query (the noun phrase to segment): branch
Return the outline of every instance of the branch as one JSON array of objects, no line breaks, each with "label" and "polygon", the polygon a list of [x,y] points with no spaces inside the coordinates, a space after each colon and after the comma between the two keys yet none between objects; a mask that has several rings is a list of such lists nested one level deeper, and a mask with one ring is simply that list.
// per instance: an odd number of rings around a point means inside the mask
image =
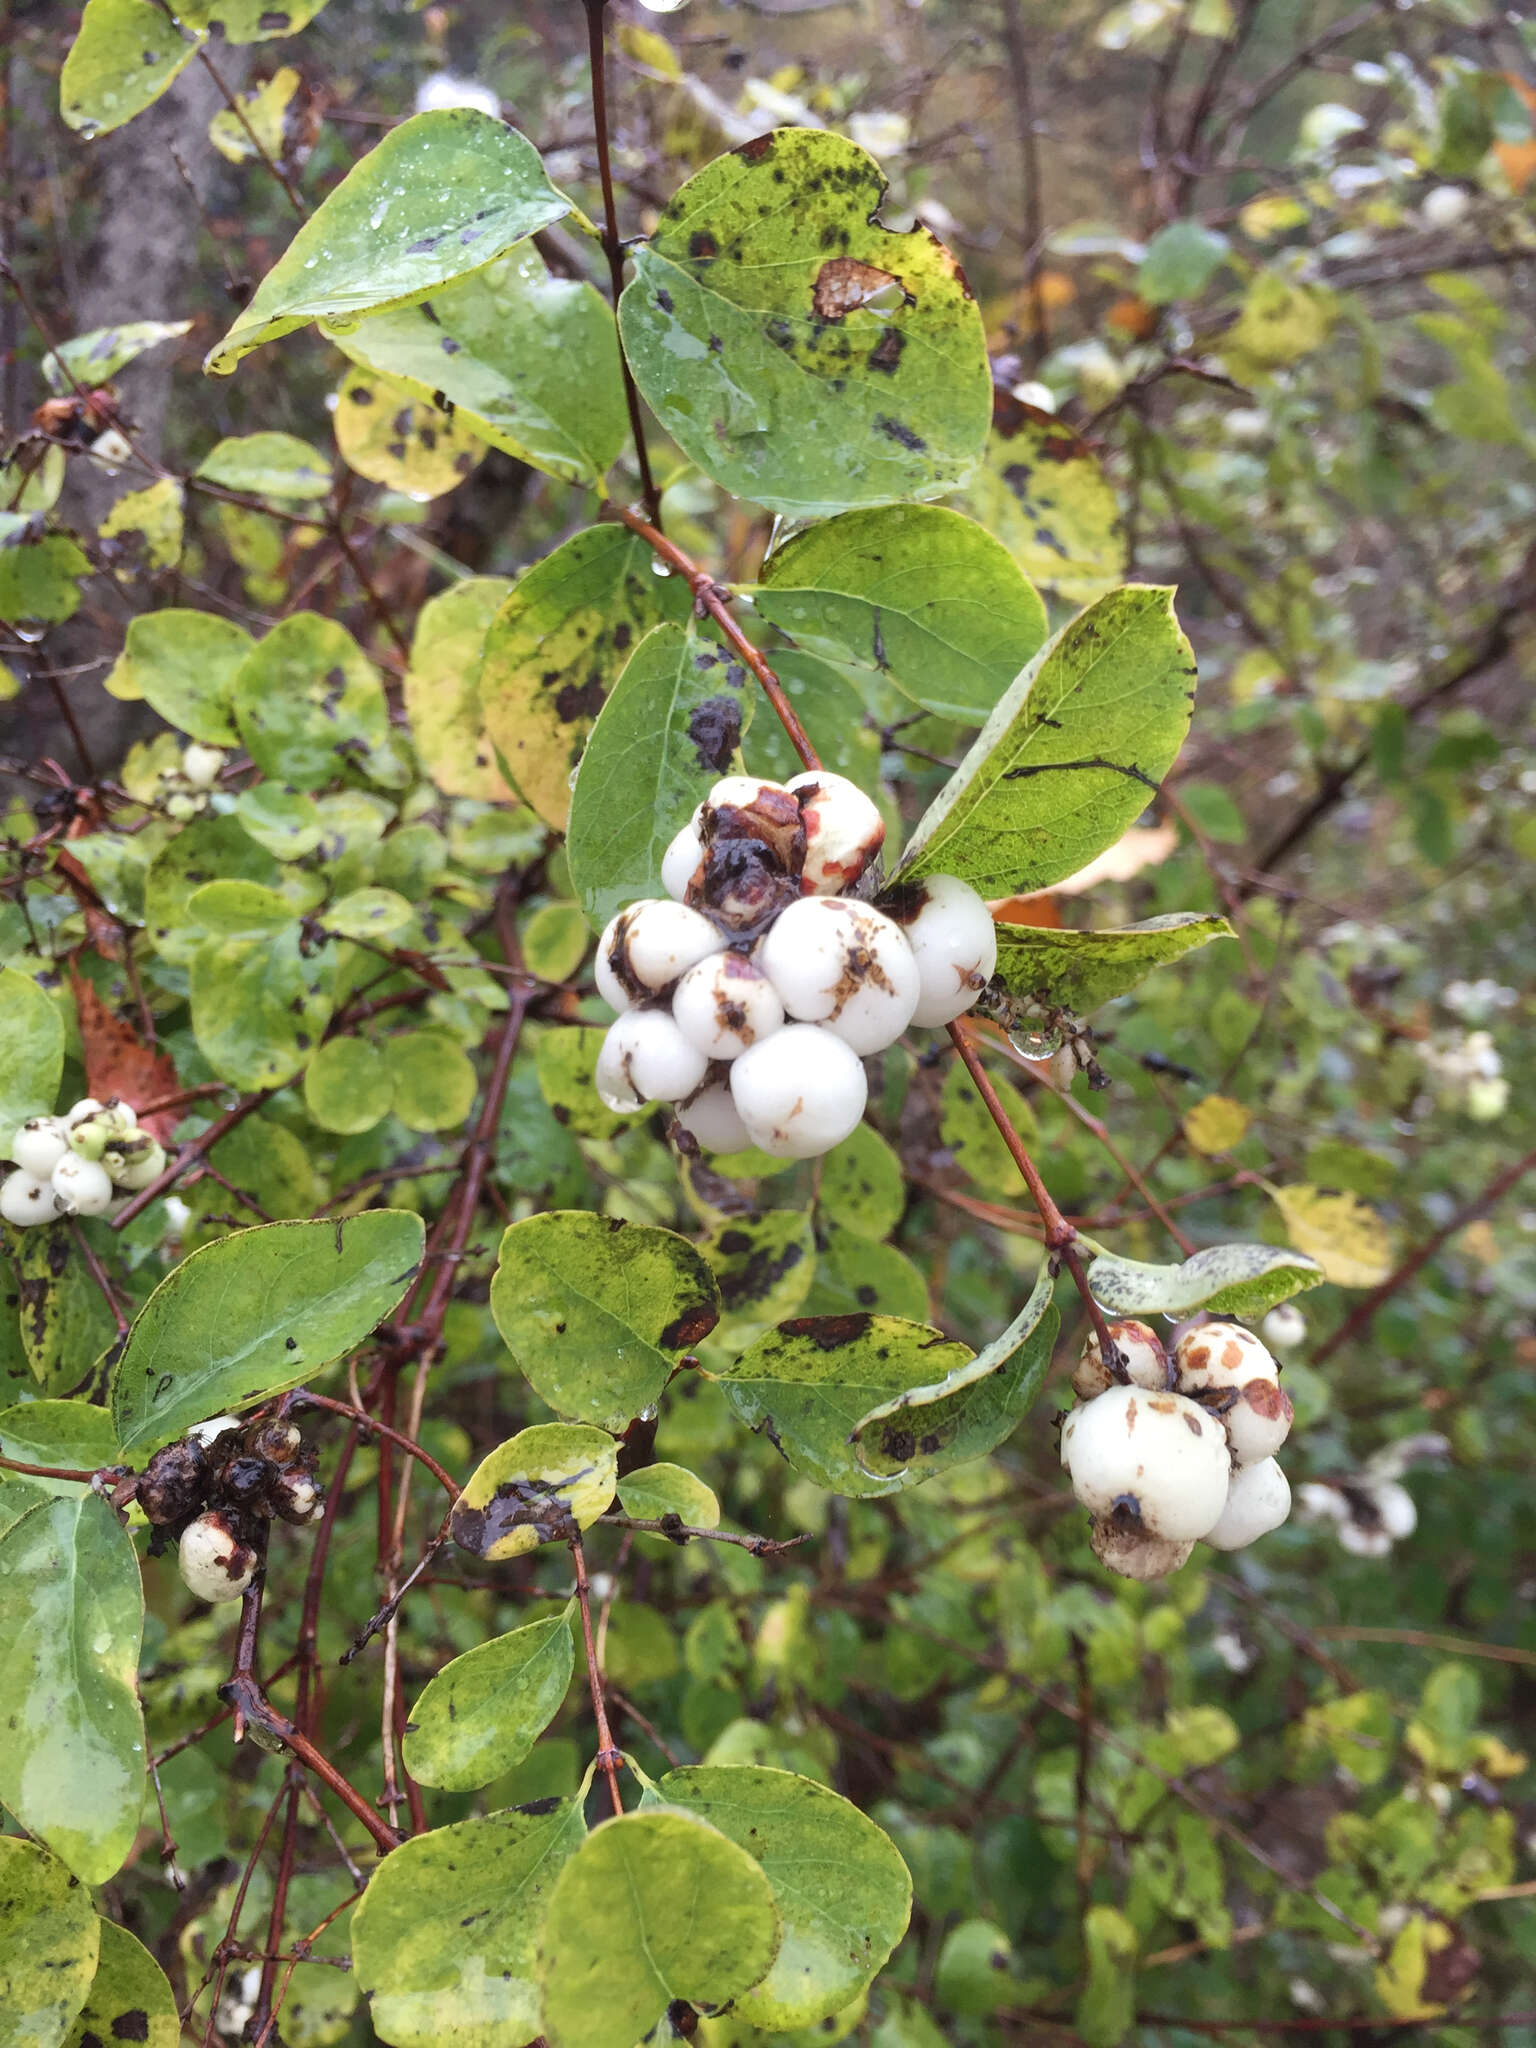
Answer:
[{"label": "branch", "polygon": [[741,1547],[759,1558],[781,1555],[811,1540],[808,1531],[787,1539],[773,1539],[740,1532],[686,1525],[675,1514],[653,1519],[643,1519],[620,1514],[605,1514],[597,1518],[600,1523],[636,1532],[658,1534],[681,1546],[693,1540],[712,1541]]},{"label": "branch", "polygon": [[602,1678],[593,1632],[590,1607],[590,1585],[587,1577],[583,1547],[579,1535],[569,1539],[575,1566],[576,1588],[582,1623],[589,1683],[599,1744],[597,1762],[607,1781],[614,1814],[622,1817],[624,1809],[617,1778],[617,1767],[623,1756],[614,1746],[606,1712]]}]

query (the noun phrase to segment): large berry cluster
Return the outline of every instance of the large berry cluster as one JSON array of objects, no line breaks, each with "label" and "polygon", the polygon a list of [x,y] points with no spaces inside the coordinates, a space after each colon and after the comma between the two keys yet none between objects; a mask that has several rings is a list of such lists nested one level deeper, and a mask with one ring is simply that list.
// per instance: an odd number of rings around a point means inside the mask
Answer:
[{"label": "large berry cluster", "polygon": [[17,1228],[48,1222],[65,1213],[92,1216],[112,1213],[117,1202],[150,1185],[166,1165],[163,1148],[151,1133],[138,1128],[133,1106],[115,1096],[105,1103],[83,1098],[64,1116],[38,1116],[21,1125],[12,1143],[11,1154],[15,1169],[0,1186],[0,1217]]},{"label": "large berry cluster", "polygon": [[1291,1489],[1275,1457],[1292,1427],[1291,1398],[1279,1387],[1277,1362],[1256,1335],[1235,1323],[1210,1321],[1184,1332],[1170,1358],[1157,1334],[1143,1321],[1109,1323],[1119,1369],[1108,1370],[1096,1334],[1090,1336],[1072,1380],[1080,1405],[1065,1419],[1060,1451],[1076,1495],[1093,1517],[1090,1542],[1105,1566],[1129,1578],[1156,1579],[1185,1564],[1197,1539],[1225,1552],[1244,1548],[1288,1519]]},{"label": "large berry cluster", "polygon": [[175,1543],[182,1579],[200,1600],[215,1602],[239,1598],[252,1582],[264,1551],[263,1525],[275,1518],[300,1526],[316,1519],[324,1507],[312,1456],[294,1423],[281,1419],[246,1421],[226,1414],[194,1426],[183,1439],[156,1451],[136,1484],[136,1498],[155,1532],[150,1548],[153,1555]]},{"label": "large berry cluster", "polygon": [[677,1105],[677,1123],[708,1151],[731,1152],[753,1145],[775,1157],[808,1158],[826,1152],[849,1135],[863,1114],[868,1089],[862,1059],[890,1046],[911,1025],[945,1025],[971,1007],[995,971],[996,937],[988,906],[966,884],[948,876],[897,886],[876,903],[854,895],[881,849],[885,826],[873,802],[848,779],[816,769],[783,784],[737,775],[719,781],[666,851],[661,873],[669,898],[642,901],[617,914],[600,937],[596,967],[598,992],[620,1013],[604,1041],[596,1072],[597,1091],[610,1109],[630,1113],[658,1101]]}]

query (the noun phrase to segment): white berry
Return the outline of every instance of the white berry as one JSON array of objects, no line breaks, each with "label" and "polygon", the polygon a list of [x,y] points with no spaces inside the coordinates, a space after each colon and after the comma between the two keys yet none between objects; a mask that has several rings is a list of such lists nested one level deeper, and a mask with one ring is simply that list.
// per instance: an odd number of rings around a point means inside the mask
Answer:
[{"label": "white berry", "polygon": [[1441,185],[1431,189],[1425,196],[1421,208],[1424,224],[1433,229],[1448,229],[1457,225],[1463,220],[1470,208],[1470,197],[1462,188],[1452,185]]},{"label": "white berry", "polygon": [[18,1170],[8,1175],[0,1185],[0,1218],[19,1229],[54,1220],[58,1212],[53,1188],[50,1180],[40,1180],[26,1171]]},{"label": "white berry", "polygon": [[1276,1349],[1289,1350],[1300,1346],[1306,1339],[1308,1327],[1305,1315],[1294,1303],[1286,1302],[1278,1305],[1267,1313],[1260,1324],[1260,1334],[1266,1345]]},{"label": "white berry", "polygon": [[1183,1396],[1116,1385],[1075,1412],[1062,1439],[1075,1494],[1096,1518],[1116,1513],[1122,1523],[1138,1519],[1146,1532],[1177,1542],[1200,1537],[1215,1524],[1226,1502],[1231,1466],[1229,1450],[1220,1424]]},{"label": "white berry", "polygon": [[1237,1466],[1252,1466],[1274,1457],[1288,1437],[1294,1417],[1292,1399],[1271,1379],[1256,1374],[1238,1388],[1230,1406],[1220,1405],[1215,1408],[1226,1431]]},{"label": "white berry", "polygon": [[180,1539],[178,1558],[181,1575],[192,1594],[205,1602],[214,1603],[238,1599],[253,1581],[259,1560],[254,1549],[243,1543],[220,1514],[208,1512],[190,1523]]},{"label": "white berry", "polygon": [[1282,1525],[1291,1511],[1291,1490],[1283,1470],[1272,1457],[1239,1469],[1231,1478],[1226,1507],[1204,1540],[1214,1548],[1225,1551],[1240,1550]]},{"label": "white berry", "polygon": [[[1167,1354],[1156,1332],[1144,1322],[1131,1319],[1109,1322],[1107,1328],[1131,1383],[1153,1391],[1169,1391]],[[1079,1400],[1089,1401],[1119,1382],[1105,1369],[1097,1332],[1091,1329],[1071,1381]]]},{"label": "white berry", "polygon": [[599,993],[619,1012],[670,988],[690,966],[724,947],[725,938],[708,919],[685,905],[665,899],[648,899],[622,910],[607,926],[598,943],[595,974]]},{"label": "white berry", "polygon": [[710,1059],[731,1061],[754,1043],[782,1027],[785,1011],[773,984],[759,966],[740,952],[724,951],[696,963],[679,981],[673,999],[673,1017],[686,1038]]},{"label": "white berry", "polygon": [[764,778],[745,774],[726,776],[715,783],[702,803],[695,812],[693,822],[696,827],[701,825],[707,810],[723,808],[750,809],[765,793],[782,794],[787,786]]},{"label": "white berry", "polygon": [[695,826],[691,821],[678,832],[668,846],[661,863],[661,880],[668,897],[678,902],[686,901],[689,885],[696,873],[703,856],[703,843]]},{"label": "white berry", "polygon": [[114,1197],[112,1180],[105,1168],[97,1162],[71,1153],[59,1161],[51,1177],[52,1190],[64,1210],[86,1216],[103,1215],[110,1208]]},{"label": "white berry", "polygon": [[1179,1390],[1186,1394],[1212,1394],[1236,1388],[1257,1377],[1277,1381],[1278,1368],[1269,1350],[1254,1333],[1235,1323],[1215,1320],[1186,1331],[1177,1344],[1175,1354]]},{"label": "white berry", "polygon": [[[862,1118],[867,1096],[866,1077],[858,1056],[843,1039],[813,1024],[791,1024],[750,1048],[734,1062],[729,1073],[732,1099],[753,1144],[774,1157],[807,1158],[826,1152],[850,1134]],[[832,899],[803,899],[807,903],[828,903]]]},{"label": "white berry", "polygon": [[778,918],[758,948],[757,961],[772,981],[790,1017],[823,1024],[861,1056],[885,1049],[905,1030],[918,999],[920,983],[916,962],[898,926],[870,905],[842,898],[805,897],[790,905]]},{"label": "white berry", "polygon": [[599,1096],[608,1108],[626,1114],[654,1101],[674,1102],[690,1094],[704,1080],[708,1058],[686,1039],[666,1009],[630,1009],[620,1016],[608,1031],[598,1057],[594,1078]]},{"label": "white berry", "polygon": [[131,1138],[143,1141],[142,1146],[128,1141],[116,1156],[121,1161],[120,1165],[112,1165],[113,1154],[106,1155],[103,1160],[118,1187],[133,1192],[148,1187],[164,1168],[166,1161],[165,1149],[147,1132],[135,1132]]},{"label": "white berry", "polygon": [[1192,1554],[1193,1540],[1176,1541],[1147,1534],[1142,1528],[1121,1525],[1112,1519],[1094,1521],[1090,1526],[1090,1543],[1095,1555],[1106,1568],[1129,1579],[1144,1581],[1160,1579],[1181,1568]]},{"label": "white berry", "polygon": [[1375,1484],[1371,1489],[1372,1498],[1382,1526],[1392,1540],[1402,1540],[1413,1534],[1418,1520],[1416,1507],[1409,1492],[1396,1481],[1383,1481]]},{"label": "white berry", "polygon": [[838,895],[852,889],[881,850],[885,834],[885,821],[869,796],[848,778],[818,768],[792,778],[786,787],[797,795],[807,840],[800,887],[805,894]]},{"label": "white berry", "polygon": [[678,1106],[676,1113],[678,1123],[693,1136],[703,1150],[718,1154],[729,1154],[747,1149],[753,1141],[738,1113],[728,1082],[716,1082],[702,1089],[687,1102]]},{"label": "white berry", "polygon": [[29,1120],[21,1125],[12,1143],[11,1156],[16,1165],[35,1179],[46,1180],[70,1148],[63,1119],[52,1116],[40,1116]]},{"label": "white berry", "polygon": [[77,1125],[101,1114],[106,1106],[93,1098],[86,1097],[80,1100],[72,1107],[63,1120],[67,1129],[72,1129]]},{"label": "white berry", "polygon": [[224,764],[225,756],[222,749],[194,742],[184,748],[181,759],[181,770],[185,779],[194,789],[207,790],[213,787]]},{"label": "white berry", "polygon": [[894,892],[890,905],[919,968],[920,992],[912,1022],[929,1028],[953,1021],[972,1007],[997,968],[997,931],[986,902],[967,884],[951,876],[932,876]]}]

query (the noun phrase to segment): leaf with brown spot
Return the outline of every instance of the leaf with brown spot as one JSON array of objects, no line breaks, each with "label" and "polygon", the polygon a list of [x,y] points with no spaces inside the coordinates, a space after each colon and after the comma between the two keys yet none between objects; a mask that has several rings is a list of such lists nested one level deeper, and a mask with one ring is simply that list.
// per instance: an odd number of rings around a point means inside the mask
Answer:
[{"label": "leaf with brown spot", "polygon": [[[180,1084],[171,1056],[145,1045],[130,1024],[108,1006],[93,984],[79,973],[71,962],[71,981],[81,1036],[88,1094],[103,1102],[118,1095],[137,1109],[157,1099],[176,1094]],[[169,1142],[180,1112],[172,1110],[141,1115],[139,1123],[163,1143]]]}]

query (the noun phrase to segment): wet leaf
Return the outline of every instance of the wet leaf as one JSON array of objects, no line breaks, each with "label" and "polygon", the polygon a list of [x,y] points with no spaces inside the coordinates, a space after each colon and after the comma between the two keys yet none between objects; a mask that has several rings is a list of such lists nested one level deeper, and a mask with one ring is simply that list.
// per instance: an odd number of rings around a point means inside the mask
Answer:
[{"label": "wet leaf", "polygon": [[436,292],[424,304],[399,307],[348,328],[327,322],[325,332],[350,359],[403,385],[416,397],[450,408],[458,428],[564,481],[597,481],[616,458],[629,434],[614,323],[608,304],[588,282],[551,277],[537,251],[526,246]]},{"label": "wet leaf", "polygon": [[761,1334],[763,1329],[793,1314],[803,1304],[814,1280],[817,1259],[811,1217],[799,1209],[770,1209],[728,1219],[705,1239],[701,1248],[715,1275],[727,1320],[715,1339],[716,1346],[739,1351]]},{"label": "wet leaf", "polygon": [[393,2048],[524,2048],[541,2027],[535,1953],[548,1897],[562,1867],[585,1837],[581,1798],[543,1800],[431,1831],[403,1843],[378,1867],[353,1917],[353,1964],[361,1991],[369,1998],[373,2027]]},{"label": "wet leaf", "polygon": [[1254,1318],[1292,1295],[1321,1284],[1326,1276],[1320,1264],[1304,1254],[1259,1244],[1233,1244],[1206,1248],[1179,1265],[1158,1266],[1109,1255],[1095,1257],[1086,1270],[1095,1297],[1108,1314],[1139,1317],[1157,1313],[1181,1317],[1201,1308],[1211,1313]]},{"label": "wet leaf", "polygon": [[491,1310],[497,1326],[519,1368],[555,1411],[606,1428],[622,1428],[657,1398],[680,1356],[704,1340],[720,1319],[720,1292],[709,1268],[692,1245],[671,1231],[575,1211],[554,1211],[513,1224],[504,1234],[491,1287]]},{"label": "wet leaf", "polygon": [[185,27],[151,0],[87,0],[77,35],[66,56],[60,78],[60,111],[65,124],[90,139],[118,128],[154,102],[193,58],[207,34],[189,24]]},{"label": "wet leaf", "polygon": [[488,627],[514,586],[503,577],[474,577],[458,582],[424,604],[418,614],[403,689],[406,710],[417,749],[432,780],[443,793],[492,802],[515,801],[515,793],[501,775],[482,725],[479,696],[480,667]]},{"label": "wet leaf", "polygon": [[65,2048],[102,2048],[105,2043],[147,2043],[149,2048],[177,2048],[181,2031],[176,2000],[166,1976],[151,1954],[133,1935],[104,1916],[99,1921],[99,1959],[87,1998],[65,2043]]},{"label": "wet leaf", "polygon": [[1012,996],[1085,1015],[1137,986],[1149,973],[1216,939],[1235,936],[1226,918],[1208,913],[1172,913],[1123,928],[1093,931],[1061,930],[1006,924],[999,924],[997,974],[1003,988]]},{"label": "wet leaf", "polygon": [[401,1299],[419,1264],[425,1237],[421,1218],[403,1211],[377,1210],[341,1220],[287,1221],[237,1231],[193,1253],[157,1287],[137,1317],[112,1383],[113,1416],[123,1454],[137,1460],[199,1420],[300,1384],[362,1341]]},{"label": "wet leaf", "polygon": [[30,976],[13,967],[0,968],[0,1011],[6,1022],[0,1037],[0,1157],[7,1157],[18,1125],[34,1116],[53,1112],[59,1089],[64,1051],[64,1024],[57,1004]]},{"label": "wet leaf", "polygon": [[564,1865],[554,1885],[539,1943],[538,1973],[542,1992],[542,2030],[551,2048],[630,2048],[661,2021],[674,2000],[721,2006],[765,1977],[780,1942],[779,1919],[768,1880],[758,1863],[724,1834],[680,1809],[630,1812],[598,1827]]},{"label": "wet leaf", "polygon": [[480,704],[485,734],[525,800],[552,829],[564,831],[571,804],[571,776],[596,716],[632,649],[654,625],[687,616],[691,596],[679,578],[653,575],[649,548],[620,525],[612,524],[578,532],[524,574],[487,629],[480,678]]},{"label": "wet leaf", "polygon": [[636,251],[635,275],[620,301],[620,327],[627,355],[645,398],[691,460],[725,489],[782,513],[805,518],[881,502],[935,497],[955,486],[982,454],[990,411],[990,384],[981,319],[957,262],[925,227],[895,234],[877,223],[886,183],[875,161],[854,144],[827,131],[779,128],[708,164],[673,195],[651,240]]},{"label": "wet leaf", "polygon": [[824,1157],[817,1199],[818,1216],[865,1239],[883,1240],[900,1221],[906,1205],[906,1188],[901,1162],[892,1147],[868,1123],[861,1123],[851,1135]]},{"label": "wet leaf", "polygon": [[588,738],[571,799],[567,846],[572,882],[590,925],[600,930],[624,903],[661,894],[660,865],[667,846],[718,777],[729,770],[751,710],[754,685],[746,670],[712,643],[675,625],[661,625],[645,636],[620,675]]},{"label": "wet leaf", "polygon": [[[117,1872],[134,1844],[145,1781],[144,1725],[135,1684],[143,1618],[143,1595],[133,1542],[105,1499],[85,1491],[69,1498],[39,1495],[0,1533],[0,1639],[7,1647],[0,1669],[0,1720],[7,1737],[0,1749],[0,1800],[29,1832],[41,1838],[87,1884],[103,1884]],[[9,1481],[0,1495],[0,1515],[17,1511]]]},{"label": "wet leaf", "polygon": [[1047,636],[1045,607],[1004,546],[973,521],[952,510],[924,505],[889,505],[848,513],[807,529],[769,556],[754,596],[755,606],[803,648],[851,672],[866,688],[888,682],[935,715],[979,725]]},{"label": "wet leaf", "polygon": [[611,1505],[616,1485],[617,1442],[604,1430],[580,1424],[537,1424],[501,1444],[480,1463],[454,1507],[449,1531],[456,1545],[473,1555],[492,1561],[523,1555],[545,1543],[568,1540],[595,1521]]},{"label": "wet leaf", "polygon": [[403,1750],[407,1769],[418,1782],[448,1790],[475,1790],[524,1760],[565,1699],[573,1668],[574,1650],[569,1618],[562,1614],[542,1619],[480,1644],[441,1668],[411,1709]]},{"label": "wet leaf", "polygon": [[875,1310],[907,1320],[926,1321],[929,1314],[929,1289],[924,1274],[909,1256],[889,1245],[875,1242],[848,1229],[818,1220],[816,1267],[812,1286],[800,1307],[804,1316],[823,1317]]},{"label": "wet leaf", "polygon": [[955,502],[979,520],[1008,549],[1024,575],[1070,602],[1090,604],[1122,581],[1126,572],[1126,547],[1117,498],[1093,450],[1066,422],[1000,395],[995,404],[992,432],[985,459]]},{"label": "wet leaf", "polygon": [[354,368],[338,390],[333,422],[338,448],[348,467],[368,479],[424,503],[453,489],[469,475],[484,453],[484,446],[467,424],[398,380]]},{"label": "wet leaf", "polygon": [[[845,776],[878,800],[881,786],[881,745],[879,735],[857,691],[838,668],[795,647],[774,650],[772,664],[782,687],[825,769]],[[784,782],[803,771],[803,765],[776,716],[766,714],[753,720],[744,749],[750,771]]]},{"label": "wet leaf", "polygon": [[683,1809],[708,1822],[753,1857],[770,1883],[782,1924],[782,1942],[769,1975],[734,2001],[733,2011],[741,2020],[774,2032],[818,2024],[852,2001],[884,1965],[906,1931],[912,1903],[911,1878],[890,1837],[847,1800],[816,1782],[790,1772],[749,1765],[671,1770],[647,1791],[642,1811],[654,1804]]},{"label": "wet leaf", "polygon": [[1003,697],[961,764],[922,818],[897,870],[899,875],[955,874],[988,896],[1042,888],[1081,867],[1117,839],[1154,796],[1184,740],[1195,690],[1192,652],[1173,615],[1171,590],[1132,584],[1099,600],[1057,633]]},{"label": "wet leaf", "polygon": [[240,735],[262,774],[302,790],[314,790],[339,777],[356,748],[381,748],[388,734],[387,708],[378,675],[351,635],[336,621],[309,611],[282,618],[249,653],[235,676],[233,712]]},{"label": "wet leaf", "polygon": [[284,431],[262,431],[220,440],[194,473],[201,479],[228,489],[293,505],[324,498],[333,484],[330,464],[312,445]]},{"label": "wet leaf", "polygon": [[1323,1276],[1334,1285],[1365,1288],[1377,1286],[1391,1274],[1395,1260],[1393,1236],[1385,1221],[1353,1192],[1328,1192],[1305,1183],[1287,1187],[1266,1189],[1281,1213],[1291,1245],[1320,1264]]},{"label": "wet leaf", "polygon": [[5,1835],[0,1838],[0,2036],[8,2048],[59,2048],[87,1996],[98,1961],[101,1922],[94,1912],[88,1890],[58,1860],[37,1844]]},{"label": "wet leaf", "polygon": [[234,684],[240,665],[256,644],[250,633],[234,622],[211,613],[171,607],[132,618],[117,667],[137,697],[144,699],[169,723],[200,743],[223,747],[233,746],[238,738],[233,718]]},{"label": "wet leaf", "polygon": [[418,302],[452,279],[489,263],[508,247],[566,214],[570,205],[548,181],[536,150],[519,132],[476,109],[458,108],[423,112],[403,122],[353,168],[302,226],[204,366],[225,375],[252,349],[312,320],[354,318],[385,307]]},{"label": "wet leaf", "polygon": [[192,329],[192,320],[173,322],[149,321],[124,323],[92,331],[65,341],[43,355],[40,366],[48,389],[57,396],[72,390],[72,380],[89,386],[105,384],[137,357],[165,340],[179,337]]},{"label": "wet leaf", "polygon": [[[296,918],[285,924],[209,937],[192,956],[190,975],[191,1016],[198,1045],[215,1074],[243,1091],[276,1087],[296,1077],[317,1045],[332,1013],[336,966],[334,945],[308,949]],[[211,889],[255,889],[261,885],[232,882],[206,885]]]},{"label": "wet leaf", "polygon": [[247,44],[294,33],[306,26],[324,7],[326,0],[180,0],[178,11],[184,19],[203,27],[218,27],[225,40],[233,44]]},{"label": "wet leaf", "polygon": [[718,1528],[721,1513],[718,1498],[710,1487],[694,1473],[679,1465],[663,1462],[646,1466],[619,1479],[618,1495],[625,1513],[638,1519],[654,1520],[672,1516],[689,1527]]}]

